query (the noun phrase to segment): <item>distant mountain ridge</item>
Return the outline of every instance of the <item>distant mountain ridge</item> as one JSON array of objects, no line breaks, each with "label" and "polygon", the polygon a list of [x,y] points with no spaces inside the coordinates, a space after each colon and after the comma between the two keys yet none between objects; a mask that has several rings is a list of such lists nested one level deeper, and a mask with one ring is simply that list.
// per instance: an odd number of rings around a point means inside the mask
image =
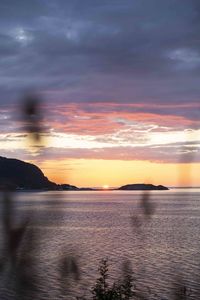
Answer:
[{"label": "distant mountain ridge", "polygon": [[[98,189],[86,188],[79,188],[73,185],[65,184],[57,184],[49,180],[43,173],[40,168],[33,164],[22,161],[17,159],[11,158],[0,157],[0,188],[11,187],[14,189],[31,190],[56,190],[79,191],[94,191]],[[113,190],[167,190],[169,189],[161,185],[157,186],[150,184],[128,184],[130,185],[125,185],[119,188]]]}]

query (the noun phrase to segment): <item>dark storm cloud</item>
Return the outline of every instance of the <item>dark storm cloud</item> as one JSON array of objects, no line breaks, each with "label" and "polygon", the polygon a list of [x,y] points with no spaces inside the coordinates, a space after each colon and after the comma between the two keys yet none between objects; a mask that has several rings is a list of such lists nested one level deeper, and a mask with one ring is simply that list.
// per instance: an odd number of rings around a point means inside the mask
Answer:
[{"label": "dark storm cloud", "polygon": [[198,1],[176,0],[128,0],[95,1],[91,0],[55,1],[40,0],[32,1],[6,1],[2,0],[0,6],[0,17],[1,21],[0,38],[0,103],[4,104],[16,100],[24,90],[31,89],[41,91],[48,101],[73,102],[89,101],[98,102],[132,102],[169,103],[198,102],[200,87],[199,83],[200,67],[200,41],[199,37],[200,9]]}]

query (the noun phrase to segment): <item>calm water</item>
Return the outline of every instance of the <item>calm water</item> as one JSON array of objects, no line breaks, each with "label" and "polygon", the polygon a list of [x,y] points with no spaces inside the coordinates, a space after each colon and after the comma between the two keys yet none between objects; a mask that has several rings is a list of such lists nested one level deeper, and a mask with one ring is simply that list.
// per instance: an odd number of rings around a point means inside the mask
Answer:
[{"label": "calm water", "polygon": [[[13,216],[13,223],[19,223],[26,218],[30,219],[29,230],[34,230],[36,235],[35,244],[32,249],[36,258],[39,295],[36,299],[68,299],[67,295],[71,293],[82,294],[87,294],[98,275],[97,271],[99,262],[102,258],[109,258],[110,280],[119,278],[122,261],[128,258],[131,262],[137,287],[151,294],[150,299],[170,299],[170,290],[176,287],[181,278],[185,285],[190,287],[191,299],[199,299],[196,295],[200,281],[200,242],[199,238],[200,224],[200,189],[177,189],[175,190],[150,192],[148,201],[151,205],[152,215],[145,215],[143,206],[141,206],[141,192],[116,191],[88,192],[51,192],[29,193],[18,193],[14,195],[15,205]],[[59,265],[61,257],[65,256],[77,259],[81,272],[81,280],[77,283],[74,279],[65,284],[60,281]],[[12,294],[9,281],[12,281],[8,267],[1,275],[1,282],[0,299],[11,299]]]}]

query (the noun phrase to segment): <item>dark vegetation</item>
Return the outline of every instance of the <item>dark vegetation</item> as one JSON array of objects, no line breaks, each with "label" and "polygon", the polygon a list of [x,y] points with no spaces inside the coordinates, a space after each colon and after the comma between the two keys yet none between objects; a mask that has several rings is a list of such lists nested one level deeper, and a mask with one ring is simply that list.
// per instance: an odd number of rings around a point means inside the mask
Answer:
[{"label": "dark vegetation", "polygon": [[95,285],[93,286],[91,291],[93,296],[93,300],[122,300],[122,299],[126,300],[133,299],[133,297],[137,294],[135,289],[134,282],[133,274],[128,261],[123,264],[123,273],[122,278],[119,279],[118,282],[115,282],[111,285],[109,285],[108,280],[109,276],[108,269],[108,263],[106,259],[103,259],[100,264],[99,269],[100,276],[96,281]]}]

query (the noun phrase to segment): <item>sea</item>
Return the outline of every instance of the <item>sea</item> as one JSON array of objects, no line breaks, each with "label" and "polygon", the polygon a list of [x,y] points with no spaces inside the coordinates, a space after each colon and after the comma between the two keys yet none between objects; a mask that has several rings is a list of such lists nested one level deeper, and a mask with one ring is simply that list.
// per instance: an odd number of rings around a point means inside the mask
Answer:
[{"label": "sea", "polygon": [[[135,299],[175,299],[200,299],[200,188],[180,189],[176,188],[165,191],[64,191],[20,192],[5,195],[0,194],[1,199],[0,206],[1,218],[0,299],[55,299],[92,299],[92,290],[95,286],[96,280],[100,277],[99,267],[104,259],[108,267],[108,284],[111,286],[122,281],[127,268],[133,279],[133,288],[135,292]],[[183,294],[185,298],[178,297],[179,293]],[[8,235],[13,235],[13,239],[9,240]],[[19,235],[16,228],[21,228]]]}]

